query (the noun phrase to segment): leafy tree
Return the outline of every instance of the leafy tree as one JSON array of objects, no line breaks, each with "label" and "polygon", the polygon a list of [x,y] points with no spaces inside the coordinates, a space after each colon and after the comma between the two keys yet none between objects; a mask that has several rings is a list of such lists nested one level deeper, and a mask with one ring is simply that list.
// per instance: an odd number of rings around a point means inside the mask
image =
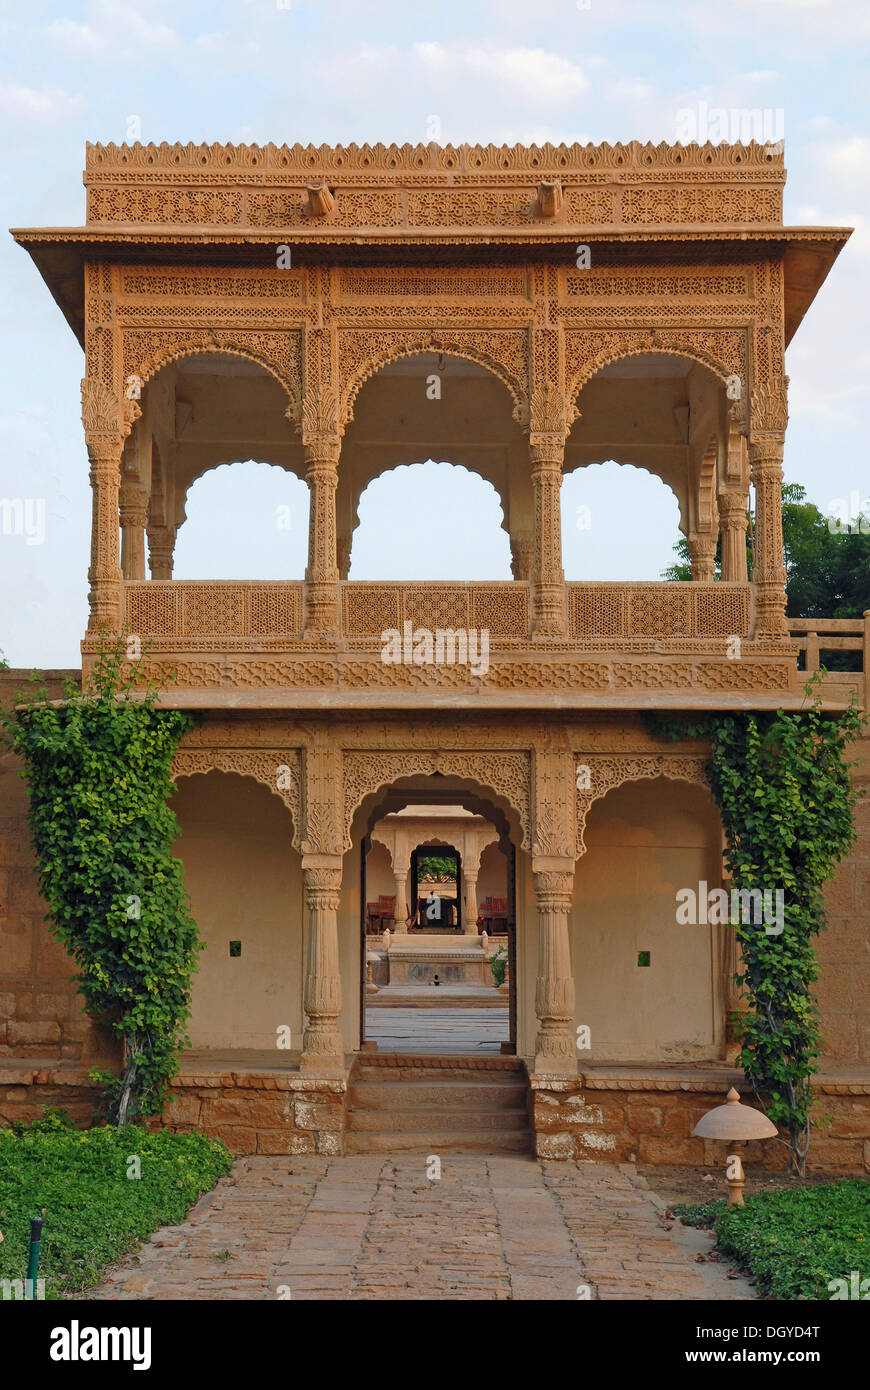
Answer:
[{"label": "leafy tree", "polygon": [[[787,580],[787,614],[792,617],[859,618],[870,606],[870,530],[866,523],[851,531],[840,530],[834,519],[828,519],[813,503],[806,501],[806,490],[798,484],[784,484],[782,491],[784,558]],[[678,560],[661,575],[665,580],[687,580],[691,578],[687,537],[681,537],[673,548]],[[717,545],[716,560],[716,578],[721,577],[721,551]],[[751,575],[751,548],[748,542],[749,570]]]},{"label": "leafy tree", "polygon": [[456,867],[456,860],[451,856],[427,855],[418,857],[417,864],[418,877],[455,881],[457,876]]}]

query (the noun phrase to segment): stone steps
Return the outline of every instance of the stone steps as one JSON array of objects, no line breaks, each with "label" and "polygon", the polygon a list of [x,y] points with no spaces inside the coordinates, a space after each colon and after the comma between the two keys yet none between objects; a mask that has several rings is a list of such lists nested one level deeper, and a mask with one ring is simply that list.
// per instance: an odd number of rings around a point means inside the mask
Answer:
[{"label": "stone steps", "polygon": [[522,1063],[510,1057],[467,1058],[443,1056],[415,1057],[386,1054],[359,1059],[350,1078],[347,1119],[346,1150],[349,1154],[406,1152],[528,1152],[532,1144],[527,1108],[528,1084]]},{"label": "stone steps", "polygon": [[[504,1080],[492,1081],[477,1085],[465,1081],[395,1080],[390,1083],[390,1101],[395,1110],[415,1109],[434,1107],[462,1112],[481,1106],[489,1110],[518,1109],[525,1110],[527,1091],[524,1082],[508,1077]],[[351,1083],[349,1094],[350,1104],[356,1109],[380,1109],[383,1105],[384,1091],[382,1082],[364,1081]]]},{"label": "stone steps", "polygon": [[443,1155],[449,1153],[467,1152],[476,1154],[499,1153],[528,1153],[532,1147],[529,1132],[513,1131],[485,1131],[453,1132],[448,1135],[441,1131],[426,1132],[421,1130],[416,1132],[388,1131],[373,1133],[347,1131],[345,1152],[350,1155],[358,1155],[400,1152]]}]

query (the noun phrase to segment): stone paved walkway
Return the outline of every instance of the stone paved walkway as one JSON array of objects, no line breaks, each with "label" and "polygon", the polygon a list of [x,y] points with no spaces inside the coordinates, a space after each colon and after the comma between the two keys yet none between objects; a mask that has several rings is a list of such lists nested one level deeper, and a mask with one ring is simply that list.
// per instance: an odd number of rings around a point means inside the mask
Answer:
[{"label": "stone paved walkway", "polygon": [[497,1055],[500,1051],[500,1043],[509,1039],[508,1006],[498,1007],[474,1008],[416,1008],[410,1007],[368,1008],[366,1012],[365,1038],[377,1042],[380,1052],[422,1053],[440,1055]]},{"label": "stone paved walkway", "polygon": [[109,1275],[90,1297],[101,1299],[330,1299],[575,1300],[580,1296],[604,1299],[714,1300],[755,1298],[753,1287],[741,1278],[729,1279],[727,1265],[695,1259],[711,1250],[711,1237],[663,1220],[663,1204],[629,1165],[541,1162],[521,1156],[444,1155],[439,1180],[428,1179],[424,1154],[397,1157],[243,1158],[179,1227],[163,1228],[138,1253]]}]

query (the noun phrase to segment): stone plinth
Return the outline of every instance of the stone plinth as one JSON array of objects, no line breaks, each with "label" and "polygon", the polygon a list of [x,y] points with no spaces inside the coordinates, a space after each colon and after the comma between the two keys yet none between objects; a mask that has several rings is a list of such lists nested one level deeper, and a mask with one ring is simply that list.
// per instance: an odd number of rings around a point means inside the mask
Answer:
[{"label": "stone plinth", "polygon": [[493,983],[488,956],[480,939],[466,936],[428,934],[418,937],[398,933],[391,940],[389,952],[389,985],[432,985],[436,974],[442,983],[451,985],[468,984],[489,985]]}]

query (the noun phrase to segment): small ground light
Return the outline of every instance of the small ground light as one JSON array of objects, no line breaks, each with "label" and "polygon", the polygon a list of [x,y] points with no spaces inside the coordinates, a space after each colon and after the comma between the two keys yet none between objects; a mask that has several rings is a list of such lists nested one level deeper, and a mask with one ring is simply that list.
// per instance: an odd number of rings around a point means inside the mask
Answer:
[{"label": "small ground light", "polygon": [[699,1137],[724,1141],[734,1145],[734,1152],[728,1155],[726,1174],[729,1207],[743,1205],[744,1172],[742,1161],[742,1144],[749,1140],[770,1138],[778,1134],[777,1128],[763,1112],[740,1103],[738,1092],[732,1087],[727,1094],[726,1103],[710,1110],[700,1120],[692,1133]]}]

